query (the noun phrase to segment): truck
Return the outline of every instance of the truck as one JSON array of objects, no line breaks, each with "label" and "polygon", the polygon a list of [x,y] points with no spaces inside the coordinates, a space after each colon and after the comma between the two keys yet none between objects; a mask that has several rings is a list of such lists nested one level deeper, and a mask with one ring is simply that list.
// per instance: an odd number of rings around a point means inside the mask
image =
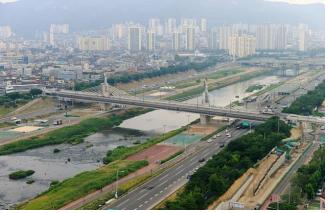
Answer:
[{"label": "truck", "polygon": [[53,122],[53,125],[62,125],[62,120],[60,119],[56,120]]}]

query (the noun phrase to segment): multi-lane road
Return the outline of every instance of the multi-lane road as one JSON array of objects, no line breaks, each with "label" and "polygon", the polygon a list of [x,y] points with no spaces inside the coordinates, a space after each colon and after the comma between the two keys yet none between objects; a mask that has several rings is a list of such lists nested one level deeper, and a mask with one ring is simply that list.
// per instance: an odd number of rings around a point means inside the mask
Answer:
[{"label": "multi-lane road", "polygon": [[[132,191],[118,199],[116,202],[109,206],[106,206],[102,209],[119,209],[123,210],[125,209],[132,210],[151,209],[164,199],[169,195],[188,182],[189,175],[193,174],[196,170],[202,166],[214,155],[224,148],[219,146],[224,143],[225,145],[231,141],[241,136],[249,131],[244,129],[232,129],[230,132],[233,137],[229,138],[223,133],[206,146],[201,150],[183,160],[154,178],[138,187]],[[206,160],[203,162],[199,162],[203,158]]]}]

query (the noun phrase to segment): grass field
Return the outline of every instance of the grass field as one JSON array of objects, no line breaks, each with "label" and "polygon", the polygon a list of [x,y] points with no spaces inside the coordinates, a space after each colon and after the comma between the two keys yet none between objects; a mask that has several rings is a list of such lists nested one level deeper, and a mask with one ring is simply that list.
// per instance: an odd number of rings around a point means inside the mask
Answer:
[{"label": "grass field", "polygon": [[102,167],[96,170],[84,172],[77,175],[71,178],[65,180],[49,188],[49,190],[43,193],[39,196],[32,200],[22,204],[17,207],[17,209],[28,210],[51,210],[58,209],[73,201],[78,199],[107,185],[116,181],[116,174],[117,170],[120,170],[119,177],[125,176],[149,164],[147,161],[138,161],[134,162],[128,161],[116,161],[112,163]]}]

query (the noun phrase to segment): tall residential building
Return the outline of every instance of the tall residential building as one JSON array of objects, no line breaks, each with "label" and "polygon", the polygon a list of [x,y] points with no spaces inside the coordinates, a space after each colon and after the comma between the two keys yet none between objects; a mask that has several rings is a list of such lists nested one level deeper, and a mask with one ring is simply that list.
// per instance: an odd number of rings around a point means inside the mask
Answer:
[{"label": "tall residential building", "polygon": [[155,32],[151,31],[148,31],[147,34],[147,50],[150,51],[154,51],[155,49]]},{"label": "tall residential building", "polygon": [[234,32],[233,31],[233,27],[229,25],[227,26],[223,26],[219,27],[219,47],[220,49],[224,49],[227,50],[228,48],[228,40],[230,36],[232,36]]},{"label": "tall residential building", "polygon": [[209,34],[208,41],[208,48],[211,49],[218,49],[218,33],[217,29],[212,29]]},{"label": "tall residential building", "polygon": [[197,23],[196,19],[188,18],[182,18],[181,21],[181,26],[184,27],[196,27]]},{"label": "tall residential building", "polygon": [[186,50],[191,51],[195,50],[195,28],[193,27],[187,27],[186,30]]},{"label": "tall residential building", "polygon": [[67,24],[52,24],[50,25],[49,36],[49,41],[52,46],[55,46],[55,35],[60,34],[68,34],[69,32],[69,25]]},{"label": "tall residential building", "polygon": [[162,27],[161,23],[159,19],[151,18],[153,19],[149,19],[148,25],[148,29],[154,32],[155,32],[156,35],[162,35],[163,33],[163,25]]},{"label": "tall residential building", "polygon": [[181,33],[179,32],[173,32],[172,35],[172,49],[176,51],[180,50],[181,48]]},{"label": "tall residential building", "polygon": [[309,47],[309,31],[307,26],[302,24],[299,27],[298,44],[298,50],[301,51],[307,51]]},{"label": "tall residential building", "polygon": [[119,40],[123,38],[124,36],[125,34],[126,36],[126,27],[122,24],[117,24],[112,27],[113,35],[113,39],[115,40]]},{"label": "tall residential building", "polygon": [[105,37],[79,37],[77,40],[78,48],[83,51],[105,51],[110,49],[110,42],[109,38]]},{"label": "tall residential building", "polygon": [[176,19],[172,18],[170,18],[166,21],[165,26],[165,32],[166,34],[170,34],[176,31],[177,27]]},{"label": "tall residential building", "polygon": [[131,52],[137,51],[141,51],[142,47],[142,31],[141,27],[135,26],[137,27],[129,27],[128,32],[128,50],[133,51]]},{"label": "tall residential building", "polygon": [[256,37],[257,41],[256,48],[260,50],[261,49],[269,49],[267,50],[274,49],[285,49],[287,44],[287,29],[285,25],[281,25],[281,24],[277,25],[273,24],[269,24],[265,25],[261,25],[257,26],[256,33]]},{"label": "tall residential building", "polygon": [[203,18],[200,20],[200,28],[201,32],[206,32],[207,30],[207,20]]},{"label": "tall residential building", "polygon": [[12,36],[12,31],[10,26],[0,26],[0,38],[8,38]]},{"label": "tall residential building", "polygon": [[234,36],[230,36],[228,40],[229,46],[228,51],[229,49],[229,54],[233,56],[234,57],[244,57],[255,54],[256,43],[256,39],[254,36],[246,35],[242,35],[240,36],[236,35]]}]

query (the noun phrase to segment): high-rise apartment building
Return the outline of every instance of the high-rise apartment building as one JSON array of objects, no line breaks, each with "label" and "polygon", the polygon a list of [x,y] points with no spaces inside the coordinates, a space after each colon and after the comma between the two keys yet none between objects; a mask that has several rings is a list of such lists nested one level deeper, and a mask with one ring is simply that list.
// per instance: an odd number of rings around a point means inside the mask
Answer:
[{"label": "high-rise apartment building", "polygon": [[208,41],[208,48],[211,49],[218,49],[218,31],[217,29],[213,29],[209,32]]},{"label": "high-rise apartment building", "polygon": [[195,28],[193,27],[187,27],[186,30],[186,50],[191,51],[195,50]]},{"label": "high-rise apartment building", "polygon": [[256,39],[254,36],[246,35],[237,36],[239,35],[233,35],[235,36],[230,36],[228,40],[229,46],[228,51],[229,49],[229,54],[235,57],[244,57],[255,54],[256,43]]},{"label": "high-rise apartment building", "polygon": [[181,48],[181,33],[179,32],[173,32],[172,35],[172,49],[176,51],[180,50]]},{"label": "high-rise apartment building", "polygon": [[77,40],[78,48],[83,51],[105,51],[110,49],[110,42],[109,38],[105,37],[91,37],[87,36],[89,37],[79,37]]},{"label": "high-rise apartment building", "polygon": [[282,25],[269,24],[265,25],[261,25],[257,26],[256,33],[256,37],[257,41],[256,48],[260,50],[263,49],[271,50],[274,49],[285,49],[287,44],[287,29],[285,25]]},{"label": "high-rise apartment building", "polygon": [[119,40],[123,38],[126,34],[126,27],[122,24],[117,24],[112,27],[113,37],[114,40]]},{"label": "high-rise apartment building", "polygon": [[300,24],[299,27],[298,32],[299,30],[298,39],[298,50],[301,51],[307,51],[309,47],[309,30],[307,26],[303,24]]},{"label": "high-rise apartment building", "polygon": [[150,51],[154,51],[156,46],[154,45],[156,45],[155,40],[155,32],[151,31],[148,31],[147,34],[147,50]]},{"label": "high-rise apartment building", "polygon": [[165,26],[165,32],[166,34],[170,34],[176,31],[177,27],[176,19],[170,18],[166,21]]},{"label": "high-rise apartment building", "polygon": [[201,32],[206,32],[207,30],[207,20],[203,18],[200,20],[200,28]]},{"label": "high-rise apartment building", "polygon": [[128,32],[128,50],[132,51],[133,52],[137,51],[141,51],[142,47],[142,31],[141,27],[137,26],[135,27],[129,27]]}]

